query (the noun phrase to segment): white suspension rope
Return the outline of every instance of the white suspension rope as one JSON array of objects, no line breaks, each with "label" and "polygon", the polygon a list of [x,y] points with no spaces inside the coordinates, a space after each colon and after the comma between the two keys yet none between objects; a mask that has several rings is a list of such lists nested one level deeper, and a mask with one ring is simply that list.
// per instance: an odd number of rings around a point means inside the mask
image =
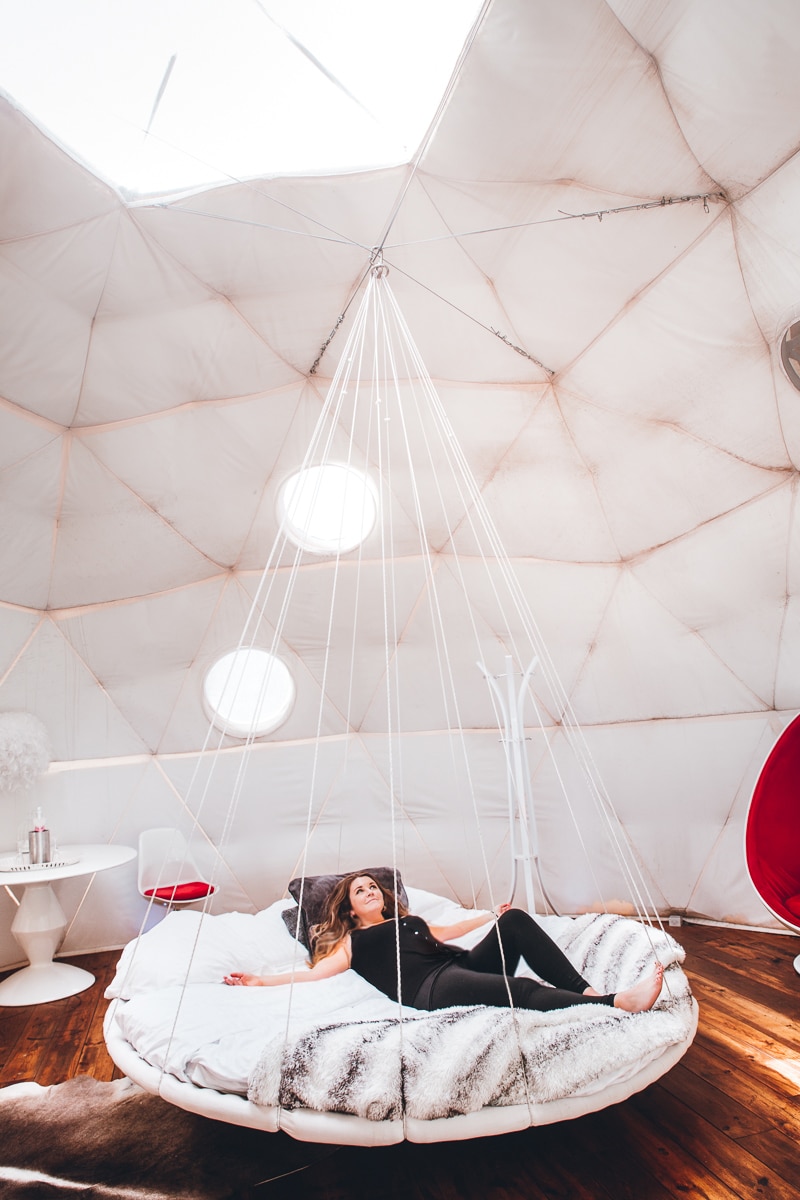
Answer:
[{"label": "white suspension rope", "polygon": [[[417,726],[414,687],[424,689],[427,728],[442,731],[431,762],[450,771],[452,793],[470,819],[461,823],[466,848],[473,844],[483,877],[478,887],[469,867],[473,907],[486,887],[492,909],[496,907],[484,808],[472,754],[482,731],[470,717],[476,658],[491,671],[491,658],[538,664],[537,676],[524,680],[538,735],[591,870],[594,856],[560,756],[565,747],[572,755],[592,809],[603,824],[639,914],[654,908],[638,864],[629,864],[632,849],[612,806],[574,712],[466,458],[388,284],[386,267],[379,259],[372,268],[347,341],[297,474],[302,481],[317,470],[305,499],[311,512],[323,504],[321,469],[333,465],[377,481],[379,561],[372,562],[360,541],[355,554],[348,547],[342,509],[323,576],[329,589],[327,617],[319,629],[321,654],[315,681],[319,691],[308,774],[303,841],[296,872],[300,876],[299,909],[302,913],[312,841],[335,787],[348,787],[351,745],[368,715],[375,739],[369,752],[385,788],[392,872],[397,896],[401,853],[401,822],[414,821],[415,801],[403,749]],[[297,542],[288,501],[280,516],[276,537],[253,595],[237,650],[268,646],[274,660],[286,653],[288,625],[296,604],[300,580],[308,577],[319,557]],[[186,804],[198,826],[230,729],[222,721],[215,740],[211,724],[192,773]],[[378,623],[383,643],[382,677],[371,694],[360,692],[361,714],[355,712],[359,644],[365,634],[371,638]],[[233,830],[258,732],[254,724],[243,739],[223,821],[220,856]],[[533,816],[529,769],[509,757],[524,755],[522,730],[517,747],[504,746],[506,774],[516,780],[522,822]],[[408,644],[423,609],[429,622],[430,668],[423,680],[407,666],[419,649]],[[330,695],[337,653],[350,665],[344,702],[337,707]],[[329,761],[329,782],[323,781],[321,755],[329,727],[333,712],[340,762]],[[290,1038],[295,977],[303,955],[296,939],[283,1040]],[[370,612],[362,576],[373,571],[379,576],[379,612]],[[401,1045],[404,1003],[397,936],[398,1005]],[[370,494],[366,484],[360,493],[361,529],[365,528]],[[269,690],[270,674],[262,678],[256,711]],[[502,725],[495,694],[487,688],[499,729]],[[239,686],[230,667],[226,683],[236,692]],[[521,1057],[528,1103],[530,1099],[526,1067]],[[408,554],[413,532],[417,553]],[[514,850],[513,821],[507,835]]]},{"label": "white suspension rope", "polygon": [[[478,837],[484,880],[489,886],[491,908],[495,907],[492,882],[481,824],[476,790],[473,781],[453,667],[454,656],[450,653],[445,618],[437,584],[438,574],[432,561],[429,538],[407,418],[413,411],[423,432],[424,463],[430,467],[440,502],[443,498],[431,444],[423,418],[425,413],[413,384],[409,386],[411,403],[403,403],[401,392],[399,369],[404,366],[410,380],[423,383],[423,391],[431,384],[408,330],[402,328],[402,319],[390,290],[386,286],[380,290],[376,303],[376,316],[380,317],[387,366],[375,376],[393,384],[394,411],[384,418],[388,426],[392,420],[397,420],[402,432],[403,466],[407,468],[422,561],[425,565],[425,588],[428,599],[439,680],[439,689],[445,716],[444,727],[456,734],[461,746],[462,764]],[[509,972],[503,944],[498,940],[509,1008],[511,1012],[528,1107],[532,1113],[531,1087],[522,1047],[521,1034],[509,982]],[[391,471],[379,461],[379,477],[391,493]],[[395,944],[397,978],[401,982],[400,939],[397,927]],[[402,1014],[402,982],[398,988],[401,1053],[403,1041]],[[388,547],[382,545],[384,564],[393,541],[390,537]],[[450,738],[451,764],[455,759],[455,745]],[[393,846],[394,851],[394,806],[392,802]],[[383,278],[385,268],[380,268],[375,277]],[[447,524],[448,539],[452,542],[452,528]],[[397,647],[397,631],[395,627],[392,644]],[[472,622],[473,634],[477,640],[477,629]],[[396,349],[403,362],[394,358]],[[473,885],[473,906],[477,899]],[[391,515],[387,521],[391,533]],[[389,791],[393,802],[394,787]],[[387,648],[389,644],[389,632],[387,628]],[[398,712],[397,729],[401,725]],[[403,335],[398,337],[398,325]]]}]

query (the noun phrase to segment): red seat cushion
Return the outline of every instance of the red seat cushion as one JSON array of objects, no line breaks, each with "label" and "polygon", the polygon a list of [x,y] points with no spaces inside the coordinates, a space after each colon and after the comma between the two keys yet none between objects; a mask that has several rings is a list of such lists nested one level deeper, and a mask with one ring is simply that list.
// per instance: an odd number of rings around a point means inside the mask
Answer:
[{"label": "red seat cushion", "polygon": [[144,894],[148,897],[173,902],[185,902],[203,898],[213,893],[214,889],[213,885],[203,881],[194,881],[160,888],[146,890]]},{"label": "red seat cushion", "polygon": [[785,728],[770,752],[755,786],[747,816],[745,846],[747,866],[754,886],[764,902],[779,919],[791,927],[800,930],[800,851],[800,804],[798,800],[798,778],[800,774],[800,715]]}]

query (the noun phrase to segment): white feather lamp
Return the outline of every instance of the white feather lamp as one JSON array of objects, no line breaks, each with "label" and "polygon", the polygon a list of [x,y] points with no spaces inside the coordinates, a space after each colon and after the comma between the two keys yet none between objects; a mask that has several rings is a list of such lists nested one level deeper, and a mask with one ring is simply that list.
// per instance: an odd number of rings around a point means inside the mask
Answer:
[{"label": "white feather lamp", "polygon": [[42,722],[32,714],[24,712],[0,712],[0,792],[13,792],[19,789],[28,790],[48,766],[52,755],[48,735]]}]

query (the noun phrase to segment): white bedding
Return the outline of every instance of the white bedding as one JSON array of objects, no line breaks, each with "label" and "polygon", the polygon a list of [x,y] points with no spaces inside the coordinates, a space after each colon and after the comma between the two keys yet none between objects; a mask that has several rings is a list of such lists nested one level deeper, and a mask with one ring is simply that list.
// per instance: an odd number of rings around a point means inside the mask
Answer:
[{"label": "white bedding", "polygon": [[[140,1056],[157,1069],[199,1086],[249,1096],[263,1103],[282,1103],[279,1081],[289,1054],[298,1047],[307,1054],[308,1034],[324,1026],[396,1019],[399,1007],[351,971],[329,980],[275,988],[229,988],[222,983],[223,975],[237,969],[269,974],[295,968],[302,973],[305,953],[287,932],[280,913],[295,902],[286,899],[255,915],[232,913],[214,917],[188,910],[169,914],[159,926],[125,948],[106,996],[117,1002],[116,1026]],[[588,1049],[598,1046],[597,1020],[602,1021],[603,1067],[598,1071],[596,1052],[584,1076],[561,1058],[563,1084],[548,1076],[547,1064],[539,1062],[547,1018],[524,1016],[539,1041],[530,1045],[531,1060],[537,1059],[537,1088],[543,1100],[564,1088],[591,1091],[636,1073],[646,1056],[656,1057],[665,1047],[690,1038],[695,1019],[686,979],[678,965],[684,953],[669,935],[618,917],[592,914],[577,918],[537,918],[597,989],[611,991],[634,983],[652,964],[654,947],[667,970],[668,989],[653,1012],[633,1017],[594,1005],[578,1006],[551,1019],[563,1028],[564,1045],[585,1036]],[[410,909],[434,924],[447,924],[464,917],[464,910],[443,898],[409,888]],[[460,940],[463,945],[473,944],[486,934],[485,926]],[[498,1091],[491,1103],[517,1103]],[[300,1087],[317,1087],[312,1079]],[[416,1010],[403,1009],[412,1018]]]}]

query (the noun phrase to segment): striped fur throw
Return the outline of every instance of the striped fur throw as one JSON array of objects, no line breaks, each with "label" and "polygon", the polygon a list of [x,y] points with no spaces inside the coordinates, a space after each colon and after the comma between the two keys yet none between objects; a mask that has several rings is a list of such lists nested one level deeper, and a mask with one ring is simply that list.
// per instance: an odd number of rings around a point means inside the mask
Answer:
[{"label": "striped fur throw", "polygon": [[679,966],[684,951],[666,934],[618,916],[588,914],[575,919],[560,918],[550,931],[580,971],[600,990],[611,991],[634,984],[652,966],[655,953],[666,966],[664,989],[655,1007],[647,1013],[629,1014],[601,1005],[582,1005],[549,1013],[481,1007],[456,1008],[424,1013],[407,1008],[399,1018],[337,1023],[303,1031],[288,1041],[275,1037],[264,1048],[251,1077],[248,1097],[257,1104],[354,1114],[372,1120],[394,1120],[406,1115],[427,1120],[477,1111],[485,1106],[542,1102],[601,1091],[609,1082],[626,1079],[665,1050],[691,1036],[695,1020],[688,981]]}]

